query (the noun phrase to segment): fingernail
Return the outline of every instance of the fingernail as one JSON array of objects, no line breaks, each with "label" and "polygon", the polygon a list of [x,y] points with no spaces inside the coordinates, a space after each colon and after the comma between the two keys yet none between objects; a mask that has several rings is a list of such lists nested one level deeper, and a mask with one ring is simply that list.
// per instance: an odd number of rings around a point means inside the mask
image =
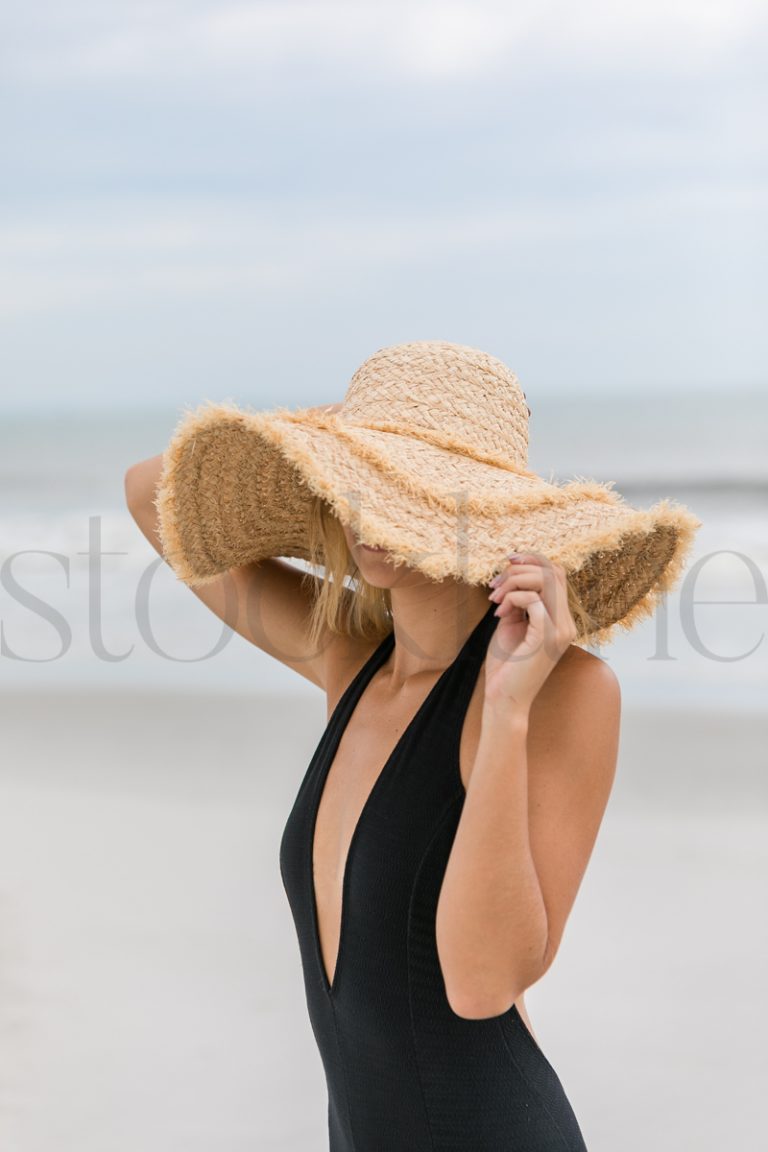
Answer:
[{"label": "fingernail", "polygon": [[499,586],[503,579],[503,574],[498,574],[489,581],[489,587],[494,588]]}]

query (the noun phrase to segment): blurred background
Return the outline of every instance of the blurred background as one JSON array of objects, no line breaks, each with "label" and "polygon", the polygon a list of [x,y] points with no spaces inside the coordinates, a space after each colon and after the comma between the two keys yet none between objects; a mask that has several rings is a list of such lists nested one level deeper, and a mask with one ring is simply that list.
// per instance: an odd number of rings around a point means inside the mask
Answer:
[{"label": "blurred background", "polygon": [[339,402],[361,361],[386,344],[431,338],[473,345],[502,358],[519,377],[531,409],[529,466],[546,476],[608,479],[637,507],[671,496],[703,520],[684,580],[655,616],[601,651],[623,684],[622,747],[614,792],[555,965],[525,996],[535,1033],[566,1088],[591,1152],[758,1147],[765,1075],[768,843],[768,668],[766,95],[768,16],[753,0],[508,5],[481,3],[253,3],[0,0],[2,183],[0,190],[0,720],[0,1146],[4,1152],[318,1152],[327,1146],[325,1082],[305,1008],[297,942],[278,868],[279,836],[327,715],[320,691],[222,626],[149,546],[124,506],[124,470],[163,450],[184,411],[207,399],[258,408]]}]

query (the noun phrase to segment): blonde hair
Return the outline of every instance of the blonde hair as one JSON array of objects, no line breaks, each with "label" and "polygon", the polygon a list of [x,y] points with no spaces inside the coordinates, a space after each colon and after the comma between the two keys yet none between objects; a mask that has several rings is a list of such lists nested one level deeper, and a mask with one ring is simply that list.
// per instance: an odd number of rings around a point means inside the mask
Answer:
[{"label": "blonde hair", "polygon": [[[318,579],[312,571],[305,573],[304,580],[313,586],[314,596],[311,609],[309,640],[310,648],[318,648],[323,634],[326,630],[377,643],[393,630],[390,589],[376,587],[366,581],[350,553],[342,525],[327,502],[317,495],[313,495],[310,508],[308,542],[310,569],[324,569],[324,575]],[[579,640],[584,639],[594,627],[594,621],[579,598],[571,579],[567,577],[568,605],[579,633]],[[347,579],[354,581],[354,589],[346,584]]]},{"label": "blonde hair", "polygon": [[[327,502],[317,495],[312,495],[308,525],[309,563],[312,569],[324,568],[324,576],[319,579],[310,571],[303,578],[313,586],[315,594],[311,609],[309,643],[311,650],[319,647],[323,632],[327,630],[374,642],[380,642],[392,629],[391,597],[389,590],[370,585],[362,575],[350,552],[342,525]],[[347,579],[354,580],[354,589],[347,586]]]}]

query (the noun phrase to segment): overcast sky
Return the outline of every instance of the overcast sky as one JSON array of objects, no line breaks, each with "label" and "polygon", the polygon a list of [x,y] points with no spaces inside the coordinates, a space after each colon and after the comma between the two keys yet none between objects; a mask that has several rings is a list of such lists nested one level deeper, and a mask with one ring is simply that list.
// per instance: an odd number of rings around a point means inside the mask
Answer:
[{"label": "overcast sky", "polygon": [[414,339],[445,339],[481,347],[507,361],[528,393],[765,385],[768,364],[766,250],[768,27],[765,4],[740,0],[657,0],[506,5],[477,3],[249,3],[2,0],[0,45],[2,160],[0,240],[0,367],[4,405],[45,407],[196,403],[202,398],[294,404],[339,401],[356,366],[383,345]]}]

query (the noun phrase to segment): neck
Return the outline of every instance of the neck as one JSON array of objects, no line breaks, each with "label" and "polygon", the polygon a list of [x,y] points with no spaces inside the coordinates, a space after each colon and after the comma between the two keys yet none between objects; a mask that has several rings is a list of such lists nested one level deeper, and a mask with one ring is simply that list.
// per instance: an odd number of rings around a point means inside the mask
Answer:
[{"label": "neck", "polygon": [[441,672],[454,661],[468,637],[491,606],[487,590],[480,586],[471,586],[459,581],[446,580],[432,584],[390,589],[395,642],[390,671],[392,685],[396,688],[414,676],[423,673]]}]

